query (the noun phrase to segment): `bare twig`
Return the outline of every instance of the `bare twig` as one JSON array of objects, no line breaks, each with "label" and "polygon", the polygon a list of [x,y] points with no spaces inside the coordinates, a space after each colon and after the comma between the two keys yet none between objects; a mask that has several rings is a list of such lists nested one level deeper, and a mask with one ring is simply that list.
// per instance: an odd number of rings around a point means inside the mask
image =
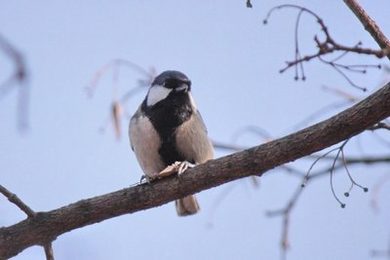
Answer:
[{"label": "bare twig", "polygon": [[111,116],[113,123],[114,128],[116,136],[117,139],[119,140],[121,136],[121,119],[123,111],[123,109],[121,103],[117,101],[113,101],[112,106],[111,112]]},{"label": "bare twig", "polygon": [[[111,104],[111,110],[109,114],[109,118],[106,124],[99,129],[102,131],[104,131],[108,123],[111,120],[114,130],[116,138],[119,140],[121,136],[121,120],[123,113],[123,109],[125,104],[131,97],[151,84],[154,76],[154,70],[148,71],[137,64],[133,62],[127,60],[121,59],[115,59],[110,61],[99,69],[95,73],[92,79],[86,89],[88,96],[92,97],[102,77],[108,73],[108,72],[112,71],[112,84],[113,98]],[[133,87],[124,94],[119,97],[118,90],[119,72],[121,67],[126,67],[141,74],[145,77],[139,80],[138,81],[138,86]]]},{"label": "bare twig", "polygon": [[[344,153],[344,148],[350,139],[347,139],[338,146],[332,149],[320,156],[316,156],[316,160],[311,165],[305,174],[295,169],[281,168],[287,171],[292,171],[302,178],[302,182],[296,189],[284,208],[278,210],[274,210],[266,212],[267,216],[271,217],[280,216],[282,217],[282,221],[281,250],[282,259],[286,259],[288,249],[290,244],[289,239],[289,231],[291,220],[291,214],[298,200],[302,194],[303,188],[307,186],[309,182],[318,177],[327,174],[330,176],[330,184],[332,193],[335,198],[340,204],[343,209],[345,207],[345,203],[341,202],[334,189],[333,180],[333,176],[337,170],[344,168],[351,182],[351,185],[348,191],[343,194],[347,197],[350,196],[350,192],[354,186],[361,188],[364,192],[368,192],[368,188],[364,187],[356,182],[353,178],[347,166],[348,164],[359,163],[379,163],[383,162],[388,163],[390,162],[390,156],[386,157],[366,158],[347,158]],[[312,173],[312,169],[319,161],[326,159],[331,159],[333,164],[329,167],[319,171]],[[336,156],[330,156],[331,153],[337,151]]]},{"label": "bare twig", "polygon": [[340,101],[342,102],[338,102],[332,103],[313,112],[303,120],[299,122],[292,127],[292,129],[301,129],[302,127],[306,127],[309,123],[316,119],[318,120],[319,116],[320,116],[330,111],[332,111],[338,108],[344,107],[350,103],[349,101]]},{"label": "bare twig", "polygon": [[[86,88],[86,90],[89,96],[93,95],[96,89],[99,82],[103,76],[111,70],[115,71],[114,72],[113,77],[113,85],[114,87],[117,83],[118,77],[118,69],[121,67],[126,67],[143,75],[144,75],[147,80],[144,82],[145,81],[140,82],[140,85],[144,85],[144,84],[148,85],[153,77],[153,73],[146,70],[142,67],[134,62],[122,59],[113,59],[99,69],[97,71],[90,82]],[[116,89],[114,88],[113,90],[115,93]]]},{"label": "bare twig", "polygon": [[[11,192],[7,189],[4,186],[0,185],[0,193],[2,193],[9,201],[15,205],[29,217],[27,218],[32,218],[36,217],[37,213],[34,211],[26,204],[15,194]],[[54,260],[54,256],[51,242],[48,242],[43,245],[46,257],[46,260]],[[0,257],[0,259],[4,259],[2,258]]]},{"label": "bare twig", "polygon": [[378,211],[379,211],[378,200],[380,191],[381,191],[384,186],[385,185],[389,183],[390,179],[390,175],[386,175],[382,177],[375,183],[375,184],[372,189],[371,196],[371,201],[370,203],[373,210]]},{"label": "bare twig", "polygon": [[357,0],[344,0],[345,4],[349,7],[360,21],[364,27],[370,34],[378,44],[383,50],[383,54],[389,58],[390,60],[390,41],[384,34],[376,23],[367,13],[360,5]]},{"label": "bare twig", "polygon": [[283,209],[268,211],[266,213],[267,216],[270,217],[282,216],[282,231],[280,243],[281,249],[281,257],[282,259],[286,259],[287,254],[287,250],[288,250],[290,246],[289,237],[289,232],[291,220],[291,213],[303,191],[303,186],[299,185],[294,192],[287,204]]},{"label": "bare twig", "polygon": [[213,144],[214,148],[218,149],[234,151],[242,151],[246,149],[248,149],[248,147],[246,145],[245,147],[243,146],[236,145],[225,143],[214,141],[213,140]]},{"label": "bare twig", "polygon": [[[343,194],[348,197],[353,187],[358,186],[366,192],[368,189],[357,183],[352,177],[347,165],[360,163],[362,164],[385,163],[390,163],[390,156],[376,157],[358,157],[354,158],[345,156],[344,148],[348,141],[348,140],[337,147],[320,156],[315,155],[305,157],[309,159],[315,158],[315,160],[308,170],[306,174],[303,172],[287,165],[283,165],[278,167],[303,179],[304,186],[307,182],[330,173],[332,194],[335,196],[336,200],[340,202],[341,206],[345,208],[345,204],[340,201],[334,190],[333,183],[333,174],[338,170],[344,168],[351,182],[351,185],[348,191]],[[303,191],[303,186],[299,185],[283,209],[269,211],[265,212],[268,217],[282,216],[282,231],[280,244],[281,248],[281,259],[286,259],[290,243],[289,240],[289,232],[291,220],[291,215],[294,208]],[[239,145],[226,144],[214,141],[213,143],[215,148],[225,150],[240,151],[245,149],[248,147],[237,146]],[[311,172],[312,168],[320,160],[332,160],[333,162],[331,166],[316,172]],[[329,156],[333,151],[338,151],[336,156]],[[346,93],[339,93],[344,96]],[[341,153],[341,158],[338,157]],[[347,98],[351,98],[349,95]]]},{"label": "bare twig", "polygon": [[390,236],[389,236],[387,244],[387,248],[383,250],[372,250],[371,253],[371,257],[376,258],[385,258],[390,259]]},{"label": "bare twig", "polygon": [[322,87],[323,89],[332,93],[336,95],[337,96],[341,97],[347,101],[351,103],[354,103],[358,101],[360,99],[356,97],[356,96],[346,92],[347,91],[340,90],[342,89],[334,88],[329,86],[323,85]]},{"label": "bare twig", "polygon": [[[332,67],[349,82],[351,86],[355,87],[364,91],[366,90],[366,88],[359,86],[353,82],[343,70],[352,72],[365,73],[367,68],[380,68],[380,65],[344,65],[335,62],[349,53],[354,53],[370,55],[380,58],[390,54],[390,49],[376,50],[360,47],[361,43],[351,47],[336,42],[330,34],[328,29],[321,17],[314,12],[302,6],[289,4],[285,4],[274,7],[270,10],[262,23],[267,24],[270,17],[274,11],[286,8],[290,8],[298,10],[295,26],[294,43],[295,41],[295,60],[286,62],[286,66],[279,71],[282,73],[293,67],[295,68],[295,80],[301,79],[305,81],[306,77],[304,71],[303,63],[314,59],[318,59],[323,63]],[[320,27],[325,38],[322,42],[317,36],[313,37],[318,49],[317,53],[302,56],[299,49],[298,33],[301,17],[305,12],[315,18]],[[341,50],[342,54],[330,61],[323,59],[323,56],[336,52],[340,52]]]},{"label": "bare twig", "polygon": [[15,194],[11,192],[7,189],[4,186],[0,185],[0,193],[2,193],[9,201],[15,205],[21,210],[29,217],[34,217],[36,213],[27,205]]},{"label": "bare twig", "polygon": [[250,125],[240,129],[234,133],[231,139],[232,139],[232,142],[236,142],[240,136],[241,138],[241,136],[246,133],[250,133],[255,134],[255,135],[260,137],[261,139],[265,141],[269,141],[272,140],[272,137],[270,133],[264,129],[258,126],[254,125]]},{"label": "bare twig", "polygon": [[28,94],[29,89],[26,83],[27,81],[27,71],[25,63],[22,54],[3,37],[0,34],[0,48],[9,58],[14,64],[14,71],[4,82],[0,83],[0,98],[3,97],[17,85],[19,85],[18,106],[18,130],[24,130],[28,128],[28,120],[27,116],[28,110]]},{"label": "bare twig", "polygon": [[54,260],[54,256],[53,252],[52,243],[48,243],[44,245],[44,249],[46,258],[46,260]]},{"label": "bare twig", "polygon": [[0,49],[14,62],[15,68],[14,72],[6,81],[1,84],[0,85],[0,97],[6,94],[11,88],[14,84],[15,83],[23,84],[25,82],[27,74],[26,72],[26,68],[23,57],[19,51],[8,42],[5,38],[0,35]]},{"label": "bare twig", "polygon": [[321,57],[323,56],[318,56],[317,58],[323,63],[330,66],[331,67],[338,73],[352,86],[361,90],[366,91],[367,89],[363,87],[358,85],[347,75],[345,71],[352,72],[363,73],[364,75],[367,71],[367,68],[376,68],[380,69],[382,65],[346,65],[337,63],[333,61],[328,61]]}]

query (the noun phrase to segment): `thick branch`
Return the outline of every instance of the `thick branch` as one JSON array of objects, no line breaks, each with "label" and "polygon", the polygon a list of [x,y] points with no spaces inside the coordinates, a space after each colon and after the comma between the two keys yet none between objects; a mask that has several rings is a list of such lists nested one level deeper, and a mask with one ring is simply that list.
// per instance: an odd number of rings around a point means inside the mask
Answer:
[{"label": "thick branch", "polygon": [[323,149],[358,134],[373,125],[390,116],[390,82],[388,84],[361,102],[329,119],[290,135],[258,146],[211,161],[188,170],[178,178],[174,176],[165,178],[150,184],[144,184],[88,199],[82,200],[64,207],[47,212],[38,212],[36,216],[20,222],[12,226],[0,229],[0,259],[12,257],[28,247],[34,245],[42,245],[62,234],[71,230],[96,223],[113,217],[159,206],[179,198],[211,188],[234,180],[253,175],[261,176],[265,172],[273,168]]},{"label": "thick branch", "polygon": [[353,12],[363,25],[364,27],[370,34],[382,49],[387,50],[387,56],[390,60],[390,41],[384,34],[376,23],[366,12],[360,5],[356,0],[344,0],[345,3]]}]

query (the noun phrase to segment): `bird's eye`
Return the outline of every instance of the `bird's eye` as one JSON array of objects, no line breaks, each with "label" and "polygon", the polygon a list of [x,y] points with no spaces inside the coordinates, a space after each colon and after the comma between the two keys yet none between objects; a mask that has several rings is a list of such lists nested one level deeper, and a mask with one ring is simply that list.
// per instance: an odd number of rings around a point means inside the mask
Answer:
[{"label": "bird's eye", "polygon": [[163,85],[164,87],[172,89],[176,87],[178,84],[177,84],[178,82],[177,81],[172,79],[169,79],[165,81]]}]

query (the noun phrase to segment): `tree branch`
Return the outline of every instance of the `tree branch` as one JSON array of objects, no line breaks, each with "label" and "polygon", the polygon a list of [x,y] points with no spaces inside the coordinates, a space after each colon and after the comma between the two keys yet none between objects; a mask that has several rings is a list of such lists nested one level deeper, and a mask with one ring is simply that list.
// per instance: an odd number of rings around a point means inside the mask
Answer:
[{"label": "tree branch", "polygon": [[4,195],[9,201],[15,205],[29,217],[33,217],[35,216],[35,212],[26,204],[15,194],[11,192],[7,189],[4,186],[0,185],[0,193]]},{"label": "tree branch", "polygon": [[[333,69],[349,82],[351,86],[366,91],[367,89],[354,83],[345,72],[366,73],[368,68],[381,68],[380,65],[361,64],[347,65],[336,62],[349,53],[355,53],[360,54],[373,55],[379,58],[382,58],[386,56],[390,56],[390,47],[376,50],[361,47],[362,43],[360,42],[353,46],[352,47],[340,44],[332,37],[323,19],[313,11],[302,6],[293,4],[283,4],[271,8],[262,23],[267,24],[271,16],[276,10],[285,9],[296,9],[298,13],[296,18],[294,38],[295,42],[295,59],[292,61],[287,61],[285,67],[279,70],[280,73],[283,73],[291,68],[295,68],[295,73],[294,80],[306,80],[303,63],[316,59],[325,64],[332,67]],[[299,45],[299,27],[301,23],[301,18],[303,14],[308,14],[316,20],[320,27],[324,37],[322,41],[316,34],[314,37],[314,42],[316,43],[317,53],[302,56]],[[330,60],[324,59],[324,56],[337,52],[342,53]],[[372,24],[376,24],[373,20]]]},{"label": "tree branch", "polygon": [[356,0],[344,0],[345,3],[352,11],[364,26],[365,30],[367,30],[374,39],[383,50],[386,50],[388,59],[390,60],[390,41],[384,34],[376,23],[366,12],[360,5]]},{"label": "tree branch", "polygon": [[77,202],[61,208],[46,212],[37,212],[36,216],[27,219],[9,227],[0,228],[0,259],[14,256],[26,248],[33,245],[42,245],[53,240],[60,235],[75,229],[121,215],[135,212],[159,206],[182,197],[208,189],[234,180],[253,175],[261,176],[265,172],[278,166],[318,151],[356,135],[375,124],[390,116],[390,82],[387,85],[352,107],[336,115],[329,119],[292,134],[243,151],[210,161],[188,170],[179,177],[171,176],[149,184],[143,184]]}]

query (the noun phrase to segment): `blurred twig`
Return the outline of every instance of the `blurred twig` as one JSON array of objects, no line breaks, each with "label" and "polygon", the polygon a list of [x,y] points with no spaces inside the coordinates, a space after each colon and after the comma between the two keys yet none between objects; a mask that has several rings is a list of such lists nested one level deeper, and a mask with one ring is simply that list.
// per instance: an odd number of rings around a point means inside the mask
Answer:
[{"label": "blurred twig", "polygon": [[371,257],[374,258],[385,258],[390,259],[390,235],[387,243],[387,248],[383,250],[372,250],[371,253]]},{"label": "blurred twig", "polygon": [[[371,197],[371,201],[370,203],[373,210],[378,211],[379,211],[378,200],[379,196],[378,196],[380,192],[385,185],[389,183],[390,179],[390,175],[385,175],[376,182],[372,189]],[[390,250],[390,247],[389,248]]]},{"label": "blurred twig", "polygon": [[[111,85],[113,93],[110,110],[109,117],[111,120],[114,130],[116,138],[119,140],[121,136],[121,120],[124,113],[124,106],[127,101],[133,96],[137,93],[142,90],[146,87],[150,85],[154,77],[155,73],[154,69],[148,71],[139,65],[133,62],[127,60],[121,59],[113,59],[104,65],[96,71],[90,82],[86,88],[88,96],[92,97],[95,92],[98,85],[103,76],[112,71],[112,85]],[[120,74],[119,72],[121,67],[126,67],[141,74],[145,77],[138,80],[138,85],[132,88],[125,93],[120,95],[118,93],[118,83]],[[103,132],[106,126],[102,126],[100,129]]]},{"label": "blurred twig", "polygon": [[28,110],[28,90],[26,82],[27,82],[27,71],[25,62],[23,57],[21,53],[12,45],[0,34],[0,50],[8,56],[10,60],[14,63],[14,71],[4,82],[0,83],[0,98],[4,97],[8,93],[16,86],[19,86],[18,111],[18,130],[24,130],[28,128],[28,116],[27,118]]},{"label": "blurred twig", "polygon": [[271,217],[282,216],[282,232],[280,244],[281,248],[282,259],[286,259],[287,250],[288,250],[290,246],[289,239],[289,233],[290,223],[291,213],[297,202],[301,194],[302,194],[303,189],[300,184],[296,189],[284,208],[283,209],[266,211],[266,216]]},{"label": "blurred twig", "polygon": [[2,36],[0,34],[0,48],[9,58],[9,59],[13,61],[15,67],[14,72],[9,76],[7,80],[6,80],[0,84],[0,97],[4,96],[5,94],[9,92],[11,88],[15,86],[15,82],[21,85],[25,83],[27,76],[25,63],[22,54],[13,46]]}]

